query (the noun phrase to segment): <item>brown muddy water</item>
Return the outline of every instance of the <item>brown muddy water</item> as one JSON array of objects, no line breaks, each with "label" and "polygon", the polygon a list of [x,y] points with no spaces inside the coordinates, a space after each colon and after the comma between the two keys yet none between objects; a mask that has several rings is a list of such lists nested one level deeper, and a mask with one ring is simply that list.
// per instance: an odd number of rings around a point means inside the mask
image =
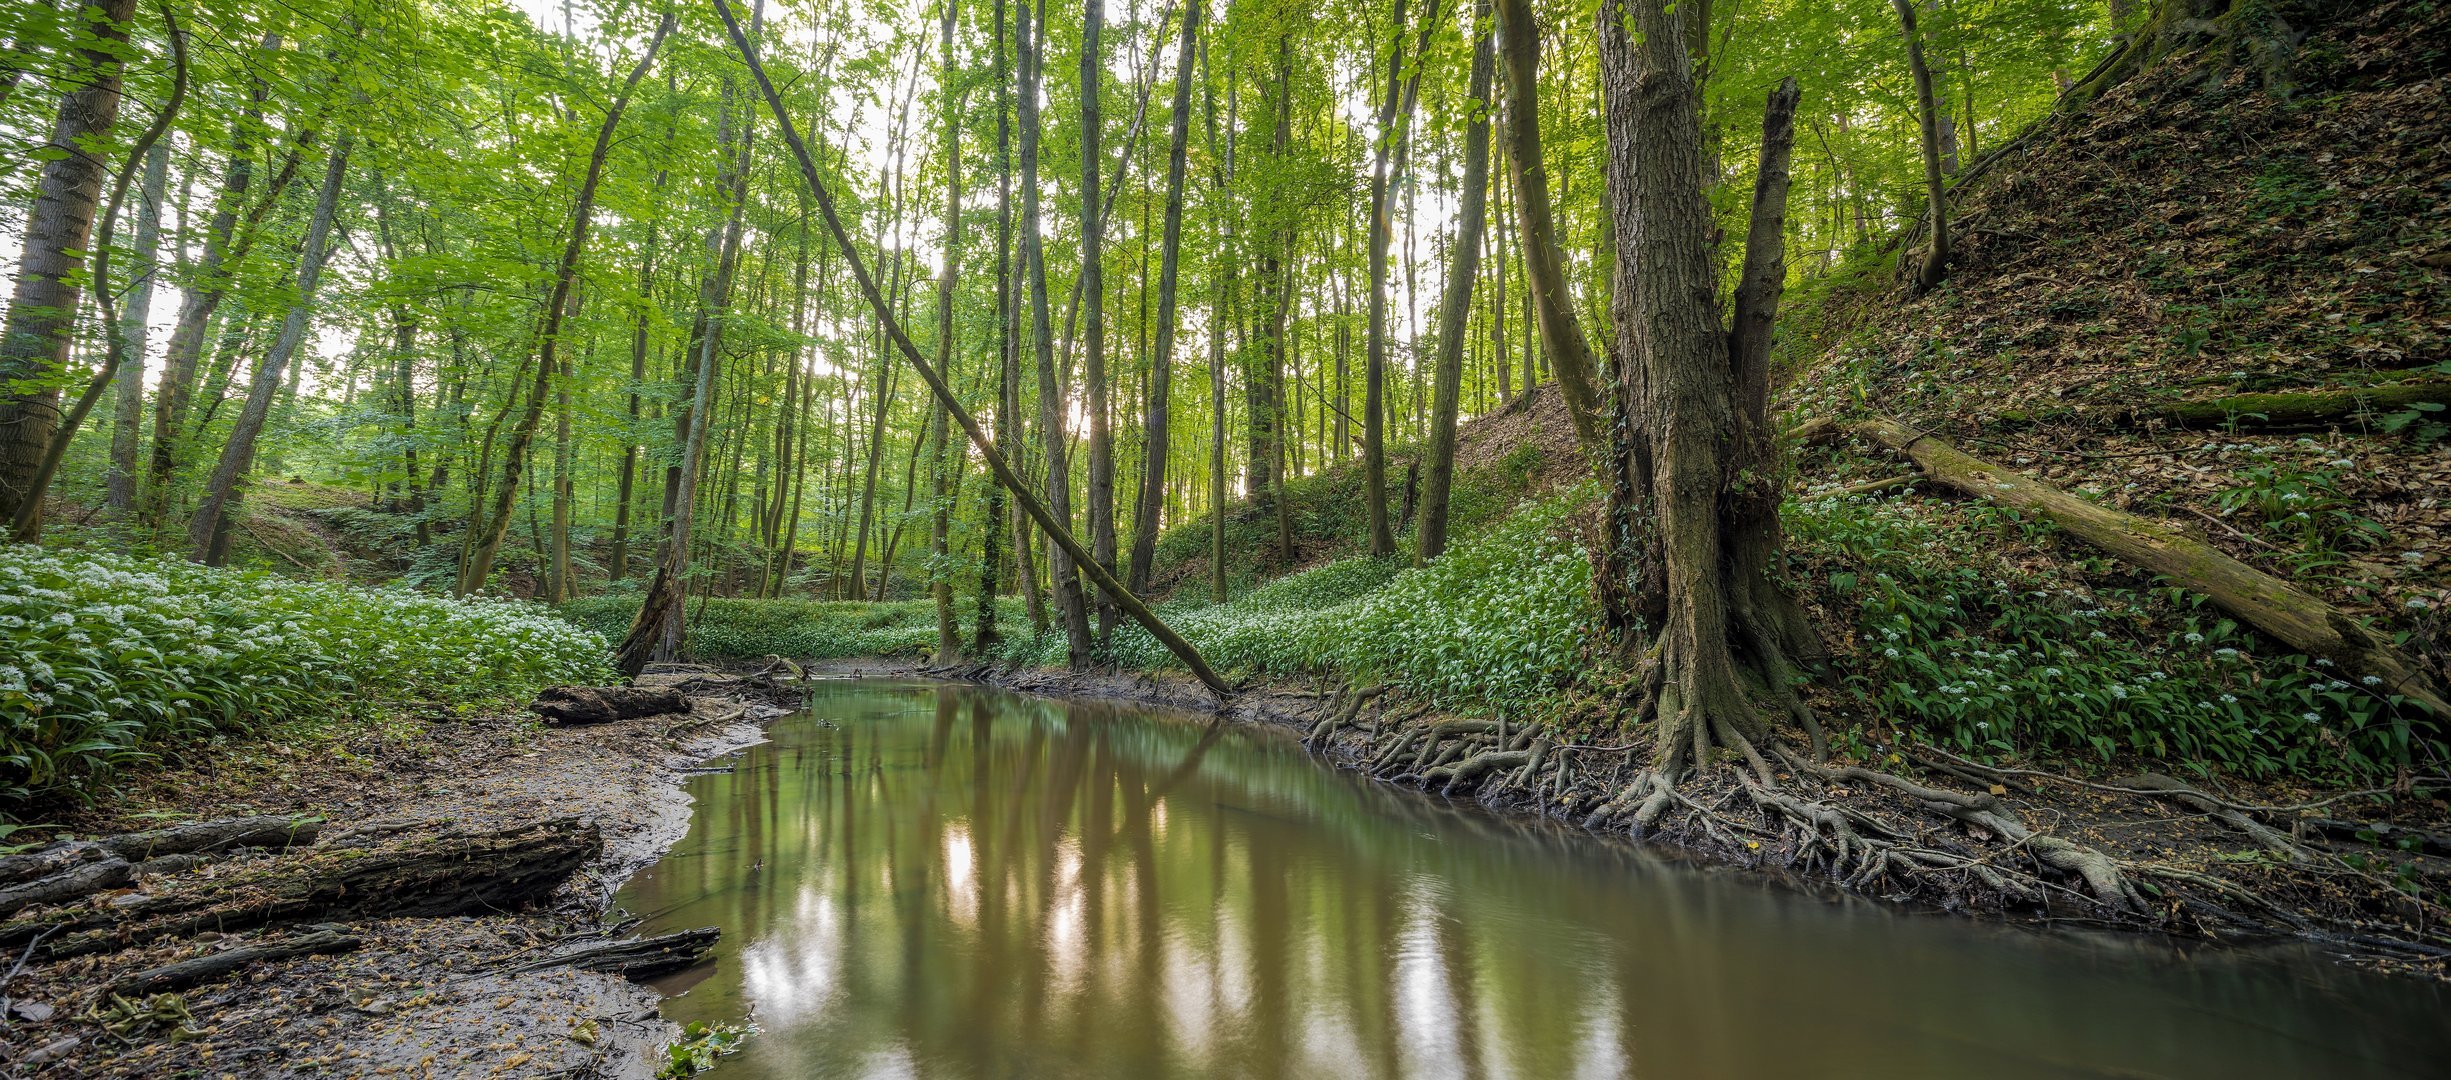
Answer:
[{"label": "brown muddy water", "polygon": [[1511,822],[1363,780],[1313,761],[1288,735],[1110,703],[1053,700],[959,685],[857,679],[826,684],[764,744],[718,762],[736,770],[694,778],[695,818],[689,837],[619,894],[654,932],[713,924],[725,932],[713,961],[662,982],[671,1018],[753,1022],[748,1048],[711,1078],[1597,1077],[1696,1078],[1881,1077],[2451,1077],[2451,995],[2438,985],[2347,969],[2310,946],[2231,951],[2140,936],[2050,933],[1805,895],[1750,874],[1705,871],[1572,831]]}]

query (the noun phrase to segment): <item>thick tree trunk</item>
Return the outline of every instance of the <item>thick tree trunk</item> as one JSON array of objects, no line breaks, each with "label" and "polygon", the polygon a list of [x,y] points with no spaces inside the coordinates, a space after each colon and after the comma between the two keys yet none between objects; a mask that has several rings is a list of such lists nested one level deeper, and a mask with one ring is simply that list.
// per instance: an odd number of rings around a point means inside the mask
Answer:
[{"label": "thick tree trunk", "polygon": [[1151,363],[1144,425],[1145,443],[1142,485],[1136,508],[1127,586],[1137,594],[1148,590],[1165,491],[1170,440],[1170,394],[1173,358],[1177,334],[1177,298],[1192,86],[1202,0],[1187,0],[1178,43],[1178,66],[1172,104],[1168,169],[1163,217],[1154,354]]},{"label": "thick tree trunk", "polygon": [[1492,84],[1493,48],[1489,0],[1481,0],[1475,11],[1476,41],[1471,69],[1465,147],[1465,164],[1456,237],[1441,305],[1425,481],[1417,525],[1415,565],[1422,565],[1444,553],[1446,545],[1462,375],[1463,343],[1470,330],[1471,301],[1479,266],[1484,225],[1489,149],[1489,98]]},{"label": "thick tree trunk", "polygon": [[1940,111],[1936,103],[1931,72],[1925,58],[1912,0],[1891,0],[1902,24],[1910,70],[1916,93],[1922,161],[1924,168],[1927,203],[1927,246],[1914,278],[1916,290],[1923,291],[1936,287],[1944,277],[1949,253],[1949,240]]},{"label": "thick tree trunk", "polygon": [[[1007,71],[1006,0],[993,0],[993,31],[992,83],[995,87],[997,196],[997,336],[996,341],[997,387],[994,444],[998,452],[1007,453],[1021,448],[1015,297],[1012,256],[1011,157],[1010,85]],[[990,656],[1000,640],[996,617],[1002,557],[1000,544],[1010,536],[1017,565],[1016,576],[1027,607],[1043,613],[1043,603],[1038,596],[1024,519],[1008,508],[1001,485],[988,484],[985,493],[980,581],[973,649],[981,658]]]},{"label": "thick tree trunk", "polygon": [[305,338],[327,252],[353,139],[343,136],[330,156],[304,242],[298,269],[296,297],[269,352],[259,361],[245,402],[186,531],[189,556],[193,561],[219,566],[214,540],[226,527],[224,518],[233,514],[239,481],[253,466],[255,448],[290,364]]},{"label": "thick tree trunk", "polygon": [[[1596,451],[1605,439],[1604,408],[1597,389],[1597,364],[1571,305],[1561,251],[1556,238],[1540,134],[1538,74],[1539,28],[1529,0],[1494,0],[1507,93],[1507,118],[1503,127],[1520,244],[1529,286],[1526,299],[1580,442],[1588,454]],[[1535,383],[1531,334],[1527,334],[1523,385],[1527,393]]]},{"label": "thick tree trunk", "polygon": [[121,103],[122,57],[136,0],[102,0],[93,8],[92,39],[78,49],[79,78],[67,81],[51,136],[42,149],[53,158],[42,162],[32,205],[24,221],[15,286],[0,331],[0,424],[0,520],[17,520],[21,504],[40,500],[32,483],[60,418],[58,375],[66,369],[82,292],[80,276],[106,169],[88,148],[107,139]]},{"label": "thick tree trunk", "polygon": [[1767,396],[1766,332],[1784,276],[1778,265],[1795,94],[1792,81],[1771,95],[1735,335],[1722,332],[1718,315],[1698,99],[1681,22],[1656,0],[1605,0],[1597,21],[1608,145],[1608,203],[1615,218],[1618,440],[1610,464],[1609,548],[1600,590],[1622,634],[1643,626],[1634,716],[1656,716],[1656,774],[1672,778],[1689,762],[1702,765],[1713,743],[1749,749],[1769,737],[1773,702],[1815,732],[1809,712],[1794,694],[1791,660],[1811,631],[1768,573],[1777,548],[1774,438],[1761,412]]}]

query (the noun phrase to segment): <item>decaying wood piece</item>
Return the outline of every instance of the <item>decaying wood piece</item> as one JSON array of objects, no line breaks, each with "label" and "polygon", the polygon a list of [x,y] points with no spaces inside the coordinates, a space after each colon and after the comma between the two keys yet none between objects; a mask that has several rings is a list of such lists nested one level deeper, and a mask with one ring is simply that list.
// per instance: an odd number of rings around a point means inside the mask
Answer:
[{"label": "decaying wood piece", "polygon": [[256,963],[314,954],[350,951],[362,946],[363,940],[337,927],[323,927],[306,934],[271,942],[263,942],[201,955],[137,973],[113,985],[111,992],[133,998],[180,990],[224,977]]},{"label": "decaying wood piece", "polygon": [[2294,648],[2339,665],[2343,670],[2381,677],[2385,690],[2424,705],[2440,716],[2451,716],[2444,690],[2424,668],[2401,653],[2391,640],[2296,586],[2232,558],[2168,526],[2095,504],[2025,475],[1963,453],[1951,445],[1885,416],[1855,423],[1855,432],[1902,452],[1933,478],[1965,493],[2045,515],[2062,528],[2120,558],[2201,593],[2232,614]]},{"label": "decaying wood piece", "polygon": [[686,712],[690,707],[687,697],[678,690],[668,687],[586,687],[566,686],[549,688],[539,694],[531,709],[551,724],[570,725],[607,723],[644,716]]},{"label": "decaying wood piece", "polygon": [[2276,854],[2294,861],[2306,860],[2308,853],[2287,835],[2265,825],[2226,803],[2192,786],[2166,775],[2150,772],[2114,781],[2117,786],[2160,793],[2162,797],[2199,813],[2205,814],[2249,836]]},{"label": "decaying wood piece", "polygon": [[709,926],[650,937],[601,942],[558,949],[544,956],[513,965],[508,972],[529,972],[561,967],[621,975],[628,978],[646,978],[686,968],[702,959],[720,937],[720,928]]},{"label": "decaying wood piece", "polygon": [[2209,399],[2145,405],[2122,411],[2117,418],[2128,426],[2157,421],[2179,427],[2208,428],[2240,427],[2268,430],[2291,430],[2328,427],[2337,423],[2376,420],[2384,413],[2425,405],[2451,405],[2451,382],[2437,381],[2411,382],[2350,389],[2243,394]]},{"label": "decaying wood piece", "polygon": [[0,885],[10,885],[51,876],[85,863],[98,861],[112,854],[100,845],[89,841],[69,841],[47,845],[36,850],[0,858]]},{"label": "decaying wood piece", "polygon": [[312,919],[406,915],[436,916],[516,908],[543,896],[603,850],[597,826],[566,817],[499,830],[403,840],[372,847],[336,846],[234,873],[182,881],[163,891],[87,901],[0,925],[0,945],[15,946],[50,931],[39,952],[49,959],[107,951],[208,930],[227,932]]},{"label": "decaying wood piece", "polygon": [[124,834],[100,839],[95,842],[119,857],[138,862],[167,855],[219,851],[240,847],[280,850],[313,845],[320,836],[321,822],[278,815],[267,815],[220,820]]},{"label": "decaying wood piece", "polygon": [[113,855],[76,865],[53,875],[0,890],[0,916],[10,915],[29,906],[61,903],[80,898],[101,890],[117,888],[128,884],[133,876],[133,866],[125,859]]}]

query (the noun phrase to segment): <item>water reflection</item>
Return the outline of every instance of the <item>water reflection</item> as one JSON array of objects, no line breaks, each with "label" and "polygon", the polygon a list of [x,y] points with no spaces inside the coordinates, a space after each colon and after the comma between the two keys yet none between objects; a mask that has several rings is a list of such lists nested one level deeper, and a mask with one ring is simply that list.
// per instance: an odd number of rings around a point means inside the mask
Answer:
[{"label": "water reflection", "polygon": [[2342,970],[2310,952],[2247,956],[2134,938],[2069,938],[1797,897],[1737,876],[1701,874],[1558,830],[1514,826],[1324,770],[1276,735],[1093,703],[1058,702],[949,685],[829,683],[805,720],[784,721],[730,773],[696,777],[697,817],[690,837],[621,896],[657,930],[717,923],[726,929],[714,968],[677,975],[667,1013],[681,1020],[754,1018],[763,1031],[718,1077],[1709,1077],[2440,1076],[2451,1057],[2451,1002],[2438,987]]}]

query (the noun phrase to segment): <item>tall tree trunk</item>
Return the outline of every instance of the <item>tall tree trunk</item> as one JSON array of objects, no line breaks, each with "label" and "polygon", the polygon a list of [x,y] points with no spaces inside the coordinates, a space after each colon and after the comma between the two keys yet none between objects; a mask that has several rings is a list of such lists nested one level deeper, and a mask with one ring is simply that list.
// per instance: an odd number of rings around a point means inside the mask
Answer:
[{"label": "tall tree trunk", "polygon": [[595,198],[615,130],[631,96],[673,27],[677,17],[669,12],[663,17],[643,54],[631,70],[599,128],[574,208],[571,232],[558,264],[554,285],[545,310],[534,384],[529,388],[528,401],[505,452],[503,477],[459,585],[459,593],[474,593],[484,587],[511,519],[528,448],[532,444],[558,367],[565,310],[570,304],[593,217]]},{"label": "tall tree trunk", "polygon": [[[1039,433],[1046,470],[1045,485],[1049,511],[1059,523],[1072,521],[1069,468],[1063,419],[1065,399],[1055,366],[1040,222],[1038,173],[1041,137],[1038,98],[1042,73],[1044,8],[1041,0],[1034,20],[1026,6],[1021,15],[1020,41],[1023,85],[1020,102],[1023,243],[1039,389]],[[1091,645],[1087,608],[1078,583],[1079,571],[1070,554],[1057,545],[1050,548],[1051,586],[1065,627],[1068,661],[1075,667],[1088,665]],[[1095,200],[1095,186],[1083,198]]]},{"label": "tall tree trunk", "polygon": [[0,519],[16,520],[21,504],[40,499],[32,484],[60,418],[60,390],[55,377],[66,369],[81,295],[80,266],[89,242],[106,167],[88,148],[107,139],[121,103],[122,57],[136,0],[103,0],[93,8],[92,37],[77,50],[81,77],[67,81],[45,154],[55,155],[41,165],[33,203],[24,222],[16,281],[0,334],[0,422]]},{"label": "tall tree trunk", "polygon": [[137,473],[143,426],[143,383],[149,312],[158,271],[161,208],[166,196],[169,144],[157,140],[147,153],[130,270],[136,275],[120,319],[120,332],[128,354],[114,376],[115,406],[106,490],[106,508],[122,519],[132,514],[136,503]]},{"label": "tall tree trunk", "polygon": [[[639,390],[646,380],[658,238],[657,218],[648,216],[639,272],[640,308],[635,316],[630,361],[630,382],[625,396],[628,425],[625,429],[610,556],[609,578],[618,581],[628,577],[636,481],[639,470],[642,402]],[[651,185],[658,204],[669,175],[669,168],[658,168]],[[667,125],[664,153],[668,160],[677,135],[678,119]],[[666,96],[677,96],[677,74],[667,67]]]},{"label": "tall tree trunk", "polygon": [[[937,366],[950,377],[954,355],[955,296],[958,283],[961,242],[962,167],[960,149],[961,96],[954,90],[957,79],[954,51],[954,30],[958,13],[957,0],[945,0],[941,24],[939,93],[943,98],[944,165],[947,183],[943,264],[938,291],[937,334]],[[948,460],[948,416],[941,404],[930,413],[933,503],[930,590],[935,603],[938,633],[937,663],[951,663],[959,658],[961,642],[954,606],[950,549],[952,509],[953,467]]]},{"label": "tall tree trunk", "polygon": [[1949,246],[1940,110],[1936,103],[1931,72],[1926,60],[1912,0],[1892,0],[1904,33],[1909,65],[1916,92],[1921,149],[1927,192],[1927,246],[1914,278],[1917,291],[1925,291],[1937,286],[1945,275]]},{"label": "tall tree trunk", "polygon": [[1163,217],[1154,354],[1151,363],[1145,419],[1144,471],[1136,510],[1127,584],[1136,594],[1148,590],[1165,492],[1170,433],[1169,396],[1177,326],[1177,298],[1191,95],[1202,0],[1187,0],[1178,46],[1178,67],[1172,105],[1168,172]]},{"label": "tall tree trunk", "polygon": [[[1011,246],[1012,242],[1009,94],[1006,65],[1006,0],[993,0],[992,71],[997,137],[996,393],[994,444],[1000,453],[1018,448],[1019,440],[1013,438],[1019,420],[1017,357],[1015,351]],[[989,484],[985,491],[982,518],[982,547],[973,652],[982,658],[991,656],[1000,639],[996,619],[1002,539],[1009,534],[1015,538],[1015,552],[1023,564],[1022,588],[1035,597],[1035,582],[1029,578],[1027,548],[1021,518],[1008,510],[1001,485]]]},{"label": "tall tree trunk", "polygon": [[1408,121],[1426,57],[1426,45],[1437,24],[1437,0],[1423,14],[1420,41],[1410,65],[1405,61],[1405,0],[1395,0],[1385,94],[1378,116],[1371,190],[1371,229],[1369,237],[1369,300],[1365,371],[1364,462],[1370,556],[1393,555],[1395,546],[1387,502],[1385,432],[1390,406],[1385,397],[1389,355],[1387,297],[1389,249],[1392,238],[1393,186],[1402,174],[1403,127]]},{"label": "tall tree trunk", "polygon": [[1475,13],[1476,44],[1472,63],[1465,142],[1465,165],[1456,238],[1441,305],[1435,365],[1435,400],[1431,416],[1423,494],[1418,520],[1415,565],[1422,565],[1442,554],[1446,548],[1450,491],[1452,483],[1461,388],[1463,343],[1470,330],[1471,300],[1478,271],[1484,225],[1489,149],[1489,107],[1493,45],[1489,0],[1480,0]]},{"label": "tall tree trunk", "polygon": [[[1220,242],[1214,269],[1219,279],[1212,287],[1207,333],[1211,379],[1212,444],[1211,449],[1211,533],[1210,572],[1212,601],[1223,603],[1227,595],[1226,549],[1228,480],[1226,475],[1227,397],[1225,346],[1237,262],[1236,211],[1229,196],[1234,173],[1235,127],[1233,85],[1229,80],[1228,119],[1220,156],[1213,71],[1204,80],[1205,120],[1211,153],[1220,162],[1214,174]],[[1201,53],[1205,72],[1207,52],[1204,45]]]},{"label": "tall tree trunk", "polygon": [[[1262,259],[1261,278],[1272,297],[1262,351],[1263,372],[1257,381],[1259,408],[1254,408],[1254,425],[1264,443],[1266,492],[1276,531],[1276,558],[1281,567],[1290,568],[1295,562],[1289,508],[1285,495],[1287,456],[1286,366],[1288,321],[1292,307],[1292,251],[1295,241],[1295,218],[1284,208],[1279,209],[1270,247]],[[1292,79],[1293,56],[1291,34],[1279,36],[1277,75],[1277,113],[1271,151],[1280,170],[1291,151]]]},{"label": "tall tree trunk", "polygon": [[[1556,236],[1539,129],[1539,28],[1528,0],[1494,0],[1507,92],[1506,148],[1521,250],[1528,281],[1527,300],[1579,440],[1589,454],[1603,442],[1605,424],[1597,389],[1597,365],[1571,304],[1562,255]],[[1527,334],[1524,385],[1527,393],[1535,383],[1531,338]]]},{"label": "tall tree trunk", "polygon": [[[1103,0],[1085,0],[1080,54],[1082,194],[1081,202],[1082,248],[1081,289],[1085,303],[1084,378],[1089,429],[1086,496],[1093,559],[1111,574],[1116,567],[1113,442],[1110,423],[1105,346],[1103,251],[1105,221],[1100,196],[1102,110],[1099,103],[1102,59]],[[1101,596],[1097,604],[1098,641],[1110,641],[1117,610]]]},{"label": "tall tree trunk", "polygon": [[1600,591],[1621,633],[1646,627],[1650,640],[1630,643],[1629,654],[1641,657],[1633,716],[1656,715],[1655,782],[1665,783],[1689,764],[1706,765],[1713,744],[1750,750],[1771,735],[1771,719],[1754,702],[1779,702],[1818,741],[1817,725],[1795,692],[1792,658],[1817,649],[1800,609],[1770,574],[1779,549],[1774,437],[1766,416],[1768,332],[1783,282],[1784,208],[1796,91],[1791,79],[1771,95],[1733,335],[1720,328],[1698,99],[1681,23],[1656,0],[1604,0],[1597,19],[1608,148],[1607,193],[1617,240],[1615,302],[1618,432],[1611,462],[1609,528],[1613,541]]}]

